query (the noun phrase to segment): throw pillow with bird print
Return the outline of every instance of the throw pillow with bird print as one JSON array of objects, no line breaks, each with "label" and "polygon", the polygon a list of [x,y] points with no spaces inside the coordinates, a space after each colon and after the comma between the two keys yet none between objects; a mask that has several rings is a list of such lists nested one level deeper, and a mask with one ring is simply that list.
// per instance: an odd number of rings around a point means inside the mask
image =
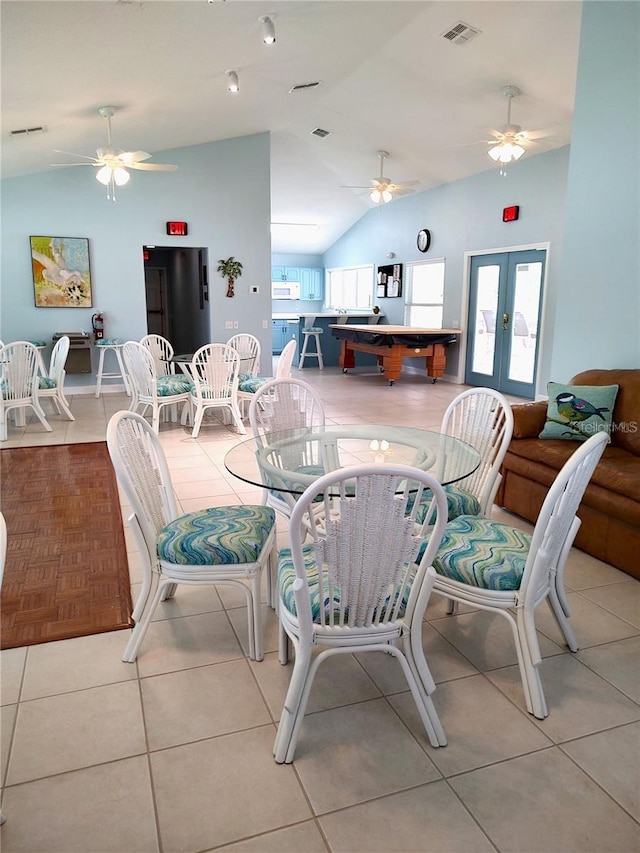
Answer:
[{"label": "throw pillow with bird print", "polygon": [[544,439],[564,439],[585,441],[596,432],[603,431],[610,432],[614,407],[619,385],[599,386],[572,386],[549,381],[547,388],[549,398],[545,425],[538,437]]}]

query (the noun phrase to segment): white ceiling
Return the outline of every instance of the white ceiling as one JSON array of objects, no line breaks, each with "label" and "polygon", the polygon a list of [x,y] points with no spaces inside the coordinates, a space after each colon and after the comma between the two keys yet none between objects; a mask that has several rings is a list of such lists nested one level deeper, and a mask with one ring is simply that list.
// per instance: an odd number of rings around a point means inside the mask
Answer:
[{"label": "white ceiling", "polygon": [[[36,173],[71,159],[52,152],[56,149],[90,155],[106,143],[106,121],[97,114],[99,106],[114,105],[113,140],[117,148],[154,152],[266,131],[271,131],[272,189],[272,222],[314,222],[319,228],[281,229],[273,233],[273,252],[323,252],[373,205],[366,192],[344,188],[340,185],[368,185],[379,172],[378,148],[391,152],[383,171],[392,181],[419,180],[416,192],[495,167],[486,154],[488,131],[505,124],[507,102],[500,90],[508,83],[519,86],[523,94],[512,102],[512,120],[526,130],[545,130],[550,134],[530,145],[526,157],[565,145],[570,141],[582,4],[574,0],[435,2],[423,0],[342,0],[267,2],[260,0],[147,0],[133,3],[122,0],[1,0],[2,75],[2,177]],[[449,43],[441,34],[461,20],[482,32],[464,47]],[[276,29],[276,44],[263,45],[259,16],[271,15]],[[241,91],[234,95],[227,92],[225,70],[237,70]],[[45,134],[10,136],[11,130],[43,125]],[[316,89],[289,94],[292,85],[321,81]],[[322,140],[310,133],[318,126],[332,133]],[[89,180],[86,192],[99,191]]]}]

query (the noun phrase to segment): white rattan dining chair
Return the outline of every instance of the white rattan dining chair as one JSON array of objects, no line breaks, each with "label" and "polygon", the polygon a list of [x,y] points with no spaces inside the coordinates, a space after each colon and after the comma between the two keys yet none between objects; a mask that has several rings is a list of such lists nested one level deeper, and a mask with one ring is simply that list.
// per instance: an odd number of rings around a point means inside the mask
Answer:
[{"label": "white rattan dining chair", "polygon": [[190,370],[194,385],[191,394],[192,405],[195,409],[192,437],[197,439],[202,424],[204,413],[212,409],[220,409],[225,413],[229,413],[239,433],[246,434],[238,403],[238,387],[239,359],[238,352],[232,347],[226,344],[207,344],[199,349],[194,355],[191,363]]},{"label": "white rattan dining chair", "polygon": [[[441,425],[441,433],[452,436],[469,444],[480,454],[480,464],[474,472],[463,479],[449,485],[445,489],[449,506],[449,521],[461,514],[489,516],[501,478],[500,469],[512,437],[514,420],[510,404],[501,393],[489,388],[471,388],[458,395],[447,407]],[[442,453],[439,458],[438,480],[450,482],[455,475],[455,460]]]},{"label": "white rattan dining chair", "polygon": [[297,346],[297,340],[291,339],[284,347],[278,361],[275,373],[275,376],[260,376],[246,377],[240,376],[238,388],[238,397],[245,407],[250,404],[253,399],[262,386],[273,379],[284,379],[291,378],[291,370]]},{"label": "white rattan dining chair", "polygon": [[580,524],[576,512],[588,483],[608,441],[608,433],[600,432],[595,434],[576,450],[561,469],[548,492],[531,536],[517,528],[480,516],[462,515],[447,524],[442,542],[433,564],[437,574],[433,591],[457,602],[500,614],[506,618],[512,630],[528,712],[541,719],[549,715],[538,668],[542,660],[535,627],[535,610],[546,598],[571,651],[576,651],[578,647],[568,620],[570,611],[563,593],[564,586],[562,576],[565,561]]},{"label": "white rattan dining chair", "polygon": [[[297,379],[274,379],[262,385],[252,399],[249,411],[249,419],[252,433],[258,447],[262,448],[269,443],[268,434],[279,433],[281,439],[288,430],[298,434],[301,429],[325,426],[325,414],[320,396],[308,383]],[[282,450],[285,467],[289,470],[314,474],[325,473],[319,460],[310,460],[304,453],[302,444],[298,443],[291,448]],[[265,488],[262,500],[288,518],[295,503],[295,496],[269,487],[269,479],[263,478]]]},{"label": "white rattan dining chair", "polygon": [[160,335],[156,334],[150,334],[143,336],[140,340],[140,344],[147,348],[153,357],[157,377],[173,374],[175,373],[175,365],[171,360],[174,355],[174,349],[171,343],[167,339]]},{"label": "white rattan dining chair", "polygon": [[[2,585],[7,549],[7,531],[6,522],[3,514],[0,511],[0,590]],[[0,809],[0,825],[5,822],[5,817],[2,811]]]},{"label": "white rattan dining chair", "polygon": [[130,411],[138,411],[142,406],[142,414],[151,406],[153,431],[157,434],[159,430],[160,414],[163,407],[172,406],[175,413],[177,404],[183,403],[183,424],[186,420],[190,405],[192,384],[188,377],[182,374],[173,374],[157,376],[154,358],[146,347],[135,341],[127,341],[123,347],[123,357],[132,392]]},{"label": "white rattan dining chair", "polygon": [[34,345],[26,341],[15,341],[7,344],[0,349],[0,442],[8,439],[8,416],[12,410],[17,417],[23,417],[29,407],[33,410],[46,431],[53,431],[47,420],[38,398],[38,378],[39,362],[38,353]]},{"label": "white rattan dining chair", "polygon": [[[129,522],[143,560],[143,582],[133,613],[135,625],[123,656],[125,662],[134,662],[158,603],[173,596],[177,585],[230,585],[242,590],[247,603],[249,657],[262,661],[263,647],[261,609],[261,575],[264,567],[270,575],[275,572],[275,515],[273,510],[262,505],[242,505],[220,506],[184,514],[179,513],[165,456],[156,434],[144,418],[133,412],[117,412],[110,420],[107,429],[107,445],[118,480],[133,510]],[[268,590],[272,579],[267,578]]]},{"label": "white rattan dining chair", "polygon": [[[406,466],[374,463],[331,472],[316,480],[299,499],[291,515],[291,548],[280,551],[278,562],[278,609],[281,627],[279,649],[280,663],[287,664],[289,639],[295,648],[295,660],[273,750],[277,763],[292,762],[313,680],[321,663],[333,654],[378,651],[392,655],[399,661],[432,746],[446,745],[446,738],[431,697],[435,687],[422,647],[422,621],[436,573],[430,567],[446,523],[446,500],[442,486],[429,473]],[[417,502],[409,500],[410,488],[419,501],[425,488],[429,489],[435,508],[431,514],[432,528],[416,525]],[[304,545],[302,529],[303,517],[308,516],[310,541]],[[417,555],[427,535],[429,541],[418,563]],[[317,656],[312,654],[313,647],[321,647]]]},{"label": "white rattan dining chair", "polygon": [[237,351],[240,359],[238,382],[238,401],[241,414],[245,418],[253,392],[249,389],[258,379],[260,370],[261,348],[259,340],[253,335],[246,333],[241,333],[231,337],[226,343]]},{"label": "white rattan dining chair", "polygon": [[70,346],[70,338],[64,334],[56,341],[51,354],[48,375],[39,376],[37,394],[39,399],[50,398],[58,415],[64,413],[69,421],[75,420],[64,393],[64,385],[66,374],[65,366]]}]

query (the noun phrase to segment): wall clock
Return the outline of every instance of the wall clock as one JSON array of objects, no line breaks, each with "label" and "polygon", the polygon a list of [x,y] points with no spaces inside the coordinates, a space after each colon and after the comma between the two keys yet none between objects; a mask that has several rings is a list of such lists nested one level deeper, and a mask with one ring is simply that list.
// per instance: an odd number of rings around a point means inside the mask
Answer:
[{"label": "wall clock", "polygon": [[417,238],[417,247],[420,252],[425,253],[427,252],[430,246],[431,242],[431,235],[429,230],[425,229],[421,229],[418,233]]}]

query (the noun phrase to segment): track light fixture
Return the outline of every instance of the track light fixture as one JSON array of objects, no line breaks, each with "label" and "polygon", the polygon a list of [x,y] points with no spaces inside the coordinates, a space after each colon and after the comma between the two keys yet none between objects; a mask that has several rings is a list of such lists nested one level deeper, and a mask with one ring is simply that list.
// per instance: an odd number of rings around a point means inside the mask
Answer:
[{"label": "track light fixture", "polygon": [[239,91],[239,82],[237,73],[233,70],[229,70],[226,72],[227,82],[229,92],[236,93]]},{"label": "track light fixture", "polygon": [[262,38],[264,43],[269,45],[274,44],[276,40],[274,23],[269,16],[261,16],[258,21],[262,24]]}]

